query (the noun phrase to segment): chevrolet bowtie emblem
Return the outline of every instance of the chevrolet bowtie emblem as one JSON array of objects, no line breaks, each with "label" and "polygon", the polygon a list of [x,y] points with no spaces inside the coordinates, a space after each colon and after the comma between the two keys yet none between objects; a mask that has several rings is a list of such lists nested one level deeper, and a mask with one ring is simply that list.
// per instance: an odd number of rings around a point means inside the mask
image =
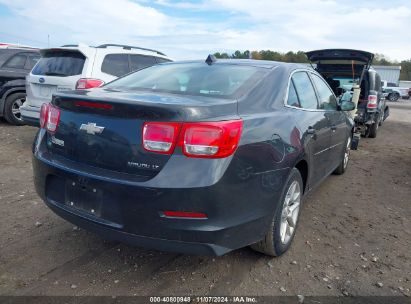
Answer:
[{"label": "chevrolet bowtie emblem", "polygon": [[103,131],[105,127],[97,126],[96,123],[90,123],[90,122],[86,124],[82,124],[81,123],[80,130],[85,131],[86,131],[87,134],[95,135],[96,134],[101,134]]}]

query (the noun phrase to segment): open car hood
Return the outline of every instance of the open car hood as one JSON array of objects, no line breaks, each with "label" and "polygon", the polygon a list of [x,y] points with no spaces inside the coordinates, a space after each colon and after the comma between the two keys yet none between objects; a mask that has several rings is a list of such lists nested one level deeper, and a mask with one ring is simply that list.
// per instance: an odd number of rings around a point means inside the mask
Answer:
[{"label": "open car hood", "polygon": [[363,64],[369,66],[374,58],[374,54],[367,52],[359,50],[345,49],[325,49],[321,50],[316,50],[305,53],[309,60],[313,63],[317,63],[324,64],[328,63],[333,64],[339,64],[337,63],[346,64],[350,61],[353,61],[358,64]]}]

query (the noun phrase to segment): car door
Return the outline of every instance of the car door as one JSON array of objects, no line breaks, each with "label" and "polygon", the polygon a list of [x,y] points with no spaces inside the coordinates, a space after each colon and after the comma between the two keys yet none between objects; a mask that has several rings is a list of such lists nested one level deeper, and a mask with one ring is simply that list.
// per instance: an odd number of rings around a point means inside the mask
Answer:
[{"label": "car door", "polygon": [[[295,92],[298,99],[298,106],[296,107],[296,102],[289,99],[287,102],[291,107],[296,108],[295,115],[297,123],[305,136],[305,146],[308,152],[310,172],[310,184],[317,184],[325,175],[328,167],[330,140],[330,130],[329,121],[325,111],[318,109],[318,102],[316,93],[311,80],[307,72],[305,71],[298,71],[291,76],[290,90],[295,89]],[[288,93],[290,97],[292,94]]]},{"label": "car door", "polygon": [[330,145],[328,153],[329,157],[327,161],[328,164],[326,170],[326,175],[336,168],[341,161],[341,158],[345,150],[345,143],[347,136],[346,116],[343,112],[338,110],[337,105],[337,100],[331,89],[325,81],[319,76],[317,74],[311,73],[311,77],[315,86],[319,102],[319,108],[324,111],[327,118],[330,130]]}]

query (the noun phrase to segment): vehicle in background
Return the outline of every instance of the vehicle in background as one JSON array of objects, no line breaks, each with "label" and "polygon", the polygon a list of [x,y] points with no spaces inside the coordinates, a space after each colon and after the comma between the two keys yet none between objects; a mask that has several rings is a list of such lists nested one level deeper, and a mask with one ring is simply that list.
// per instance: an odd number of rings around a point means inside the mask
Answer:
[{"label": "vehicle in background", "polygon": [[94,87],[98,87],[131,72],[151,66],[159,63],[171,61],[166,55],[158,51],[139,47],[123,45],[109,44],[105,44],[96,47],[92,47],[84,45],[67,45],[57,48],[40,49],[41,58],[27,77],[27,96],[25,104],[21,107],[21,111],[24,123],[35,126],[39,126],[40,107],[44,103],[50,102],[53,94],[58,92],[79,89],[89,89]]},{"label": "vehicle in background", "polygon": [[400,98],[405,99],[409,99],[411,94],[411,88],[399,87],[397,84],[388,82],[386,80],[382,80],[381,84],[382,86],[384,97],[390,101],[396,101],[400,99]]},{"label": "vehicle in background", "polygon": [[5,43],[0,43],[0,117],[4,117],[10,124],[17,125],[22,125],[23,123],[21,118],[20,109],[26,98],[26,93],[25,78],[36,63],[40,57],[39,50],[35,48],[31,47]]},{"label": "vehicle in background", "polygon": [[381,79],[378,73],[371,67],[371,63],[374,57],[372,53],[358,50],[342,49],[326,49],[307,52],[306,55],[311,62],[316,64],[315,70],[323,76],[340,100],[343,96],[347,96],[347,90],[351,90],[354,84],[359,85],[361,90],[357,107],[357,111],[354,119],[356,123],[356,131],[367,137],[375,138],[379,127],[389,115],[389,109],[385,102],[385,99],[382,92]]},{"label": "vehicle in background", "polygon": [[38,194],[54,212],[76,225],[101,234],[105,237],[144,247],[188,253],[221,255],[235,249],[253,244],[254,249],[273,256],[281,255],[289,248],[295,233],[304,195],[319,184],[331,173],[343,174],[348,164],[354,122],[345,111],[352,111],[356,106],[350,101],[338,105],[334,93],[318,73],[302,65],[288,63],[256,60],[216,60],[214,56],[209,56],[206,61],[195,61],[161,64],[130,74],[100,88],[89,90],[56,93],[51,103],[42,105],[41,127],[33,145],[34,183]]}]

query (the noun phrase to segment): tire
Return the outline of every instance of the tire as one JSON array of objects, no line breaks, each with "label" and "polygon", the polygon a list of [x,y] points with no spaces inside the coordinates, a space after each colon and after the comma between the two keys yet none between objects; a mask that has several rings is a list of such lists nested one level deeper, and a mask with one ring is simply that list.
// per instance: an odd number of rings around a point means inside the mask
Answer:
[{"label": "tire", "polygon": [[7,121],[11,124],[20,126],[24,125],[19,108],[24,103],[26,95],[25,93],[16,93],[9,95],[6,99],[4,109],[4,116]]},{"label": "tire", "polygon": [[390,93],[388,96],[388,98],[389,100],[394,102],[398,100],[400,97],[401,96],[397,93]]},{"label": "tire", "polygon": [[369,128],[368,137],[371,138],[376,138],[377,136],[378,129],[379,125],[379,122],[376,122],[372,124]]},{"label": "tire", "polygon": [[[293,168],[283,189],[281,199],[274,214],[269,230],[265,236],[261,241],[250,246],[254,250],[270,256],[279,256],[286,252],[290,247],[296,231],[299,215],[301,208],[303,196],[303,184],[301,175],[297,168]],[[294,225],[290,226],[290,221]]]},{"label": "tire", "polygon": [[338,167],[334,170],[333,174],[340,175],[344,174],[348,166],[349,159],[351,148],[351,140],[352,142],[351,136],[349,136],[345,144],[345,147],[342,159]]},{"label": "tire", "polygon": [[378,122],[379,126],[382,126],[384,121],[385,111],[383,111],[383,113],[382,111],[379,119],[379,124]]}]

